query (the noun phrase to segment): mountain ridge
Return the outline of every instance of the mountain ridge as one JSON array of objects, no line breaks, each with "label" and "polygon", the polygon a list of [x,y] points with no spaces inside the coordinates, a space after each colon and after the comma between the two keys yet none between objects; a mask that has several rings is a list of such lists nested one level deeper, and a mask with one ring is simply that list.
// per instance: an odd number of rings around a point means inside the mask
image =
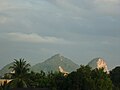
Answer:
[{"label": "mountain ridge", "polygon": [[[50,71],[56,72],[54,71],[59,71],[63,70],[62,71],[70,73],[70,72],[74,71],[79,68],[79,65],[73,62],[72,60],[65,57],[60,54],[55,54],[55,55],[50,57],[50,58],[47,59],[42,62],[36,64],[32,66],[31,66],[30,70],[36,72],[38,72],[38,74],[41,70],[47,73],[48,72],[52,72]],[[109,73],[106,62],[105,61],[103,58],[97,57],[99,58],[95,58],[90,61],[87,65],[89,65],[92,69],[99,68],[97,69],[101,68],[104,68],[104,71],[108,73]],[[6,73],[10,73],[12,70],[8,68],[13,64],[13,62],[9,64],[8,64],[1,69],[0,72],[0,76],[2,76]]]},{"label": "mountain ridge", "polygon": [[78,68],[80,66],[78,65],[73,62],[71,62],[73,61],[59,54],[57,54],[53,56],[44,61],[45,62],[39,63],[37,64],[32,67],[31,70],[38,72],[40,72],[40,70],[42,70],[46,72],[55,71],[59,71],[59,66],[63,67],[66,71],[70,72]]},{"label": "mountain ridge", "polygon": [[6,73],[9,73],[13,70],[8,68],[13,64],[13,63],[14,62],[10,63],[4,66],[0,71],[0,76],[2,76]]},{"label": "mountain ridge", "polygon": [[[52,72],[59,71],[60,71],[59,68],[60,67],[62,67],[65,71],[70,72],[71,72],[77,69],[78,67],[79,69],[79,65],[78,65],[72,61],[72,60],[65,57],[60,54],[55,54],[55,55],[47,59],[42,62],[36,64],[32,66],[31,66],[30,70],[36,72],[40,72],[42,70],[45,72],[49,72],[54,71]],[[4,66],[0,71],[0,76],[2,76],[6,73],[10,73],[12,70],[9,69],[9,68],[13,63],[14,62],[10,63]]]}]

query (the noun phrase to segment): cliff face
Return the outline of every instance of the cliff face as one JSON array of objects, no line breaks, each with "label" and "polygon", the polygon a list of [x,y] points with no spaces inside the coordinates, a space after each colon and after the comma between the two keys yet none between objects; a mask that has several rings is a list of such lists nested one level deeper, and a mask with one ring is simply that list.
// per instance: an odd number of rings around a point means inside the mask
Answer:
[{"label": "cliff face", "polygon": [[107,65],[104,59],[100,58],[96,58],[92,60],[87,64],[91,67],[93,68],[91,69],[99,68],[97,69],[103,68],[105,70],[103,71],[109,73]]}]

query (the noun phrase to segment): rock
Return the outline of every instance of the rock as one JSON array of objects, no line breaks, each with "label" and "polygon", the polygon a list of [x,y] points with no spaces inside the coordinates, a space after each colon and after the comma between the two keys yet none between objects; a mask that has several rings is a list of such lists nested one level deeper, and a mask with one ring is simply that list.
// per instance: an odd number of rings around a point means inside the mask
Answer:
[{"label": "rock", "polygon": [[106,71],[108,75],[109,73],[109,71],[106,63],[104,59],[100,58],[95,58],[88,63],[88,64],[92,69],[99,68],[97,69],[103,68],[104,70],[105,73]]}]

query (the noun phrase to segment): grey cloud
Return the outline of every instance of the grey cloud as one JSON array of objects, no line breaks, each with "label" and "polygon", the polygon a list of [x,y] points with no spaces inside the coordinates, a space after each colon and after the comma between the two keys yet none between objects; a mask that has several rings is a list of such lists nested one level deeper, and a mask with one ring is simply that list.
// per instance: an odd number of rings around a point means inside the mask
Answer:
[{"label": "grey cloud", "polygon": [[41,36],[35,33],[28,34],[22,33],[10,32],[12,33],[7,33],[1,34],[2,38],[13,41],[18,42],[24,42],[37,43],[45,43],[58,44],[71,44],[73,43],[62,38],[60,38],[49,36]]},{"label": "grey cloud", "polygon": [[[45,57],[47,58],[52,55],[56,53],[63,53],[63,55],[66,55],[76,60],[74,61],[81,64],[86,64],[88,61],[94,57],[101,56],[108,58],[109,64],[113,66],[111,63],[114,58],[115,62],[114,64],[115,64],[119,62],[119,54],[120,30],[119,32],[120,26],[120,11],[119,13],[120,5],[120,1],[118,0],[0,0],[0,40],[1,44],[0,47],[1,60],[3,59],[7,60],[11,57],[17,56],[16,57],[22,56],[25,57],[32,57],[33,60],[36,59],[36,62],[39,62],[39,59]],[[5,64],[5,60],[1,61],[4,62]],[[110,53],[114,54],[112,55],[112,57]],[[30,38],[32,39],[27,39]]]}]

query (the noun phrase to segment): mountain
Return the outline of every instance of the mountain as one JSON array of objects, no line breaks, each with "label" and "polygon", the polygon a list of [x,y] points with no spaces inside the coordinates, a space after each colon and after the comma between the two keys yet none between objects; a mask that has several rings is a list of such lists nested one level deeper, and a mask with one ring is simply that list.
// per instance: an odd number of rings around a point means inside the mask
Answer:
[{"label": "mountain", "polygon": [[65,57],[60,55],[61,54],[57,54],[55,55],[41,63],[35,64],[37,65],[32,66],[31,70],[36,72],[40,72],[42,69],[44,72],[48,72],[53,71],[54,72],[55,71],[59,71],[59,69],[60,67],[66,71],[69,72],[71,72],[77,69],[78,67],[79,69],[79,65],[76,64],[69,59]]},{"label": "mountain", "polygon": [[99,68],[97,69],[102,68],[105,70],[103,71],[109,73],[107,66],[107,65],[104,59],[100,58],[95,58],[88,63],[88,64],[92,69]]},{"label": "mountain", "polygon": [[13,65],[13,63],[9,63],[11,64],[8,64],[1,69],[0,72],[0,76],[2,76],[6,73],[10,73],[12,70],[8,68],[12,65]]},{"label": "mountain", "polygon": [[[31,71],[38,72],[40,72],[42,69],[44,72],[48,72],[53,71],[54,72],[55,71],[70,72],[71,72],[77,69],[78,67],[79,69],[79,65],[76,64],[69,59],[65,57],[60,55],[61,54],[57,54],[55,55],[41,63],[39,63],[31,67]],[[1,69],[0,72],[0,76],[2,76],[6,73],[10,73],[12,70],[8,68],[14,63],[9,63],[11,64],[8,64]]]}]

